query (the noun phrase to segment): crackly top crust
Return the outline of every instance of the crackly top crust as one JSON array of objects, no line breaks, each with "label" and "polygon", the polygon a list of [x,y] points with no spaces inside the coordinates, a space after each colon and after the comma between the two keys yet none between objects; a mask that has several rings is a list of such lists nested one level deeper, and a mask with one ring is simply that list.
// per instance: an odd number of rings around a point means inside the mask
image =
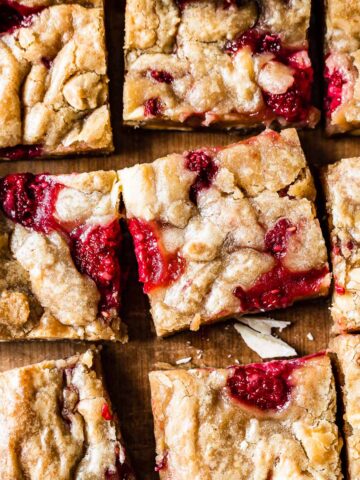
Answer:
[{"label": "crackly top crust", "polygon": [[355,0],[351,0],[344,2],[340,0],[327,0],[326,24],[327,28],[326,37],[326,67],[325,76],[328,83],[328,94],[330,106],[328,114],[327,131],[331,134],[349,131],[353,134],[359,135],[360,119],[360,111],[359,107],[360,91],[359,71],[360,67],[360,32],[358,20],[360,13],[360,4]]},{"label": "crackly top crust", "polygon": [[[111,413],[111,406],[95,361],[94,352],[90,350],[84,354],[74,356],[66,360],[48,361],[0,373],[0,423],[1,427],[0,442],[1,462],[0,475],[3,480],[26,478],[30,480],[47,480],[52,477],[61,480],[68,480],[72,478],[79,480],[109,478],[111,473],[120,472],[121,468],[131,471],[127,464],[116,419]],[[136,477],[129,474],[128,478],[132,480]]]},{"label": "crackly top crust", "polygon": [[[191,190],[196,183],[197,174],[186,167],[187,158],[191,153],[169,155],[150,164],[144,164],[121,170],[119,174],[127,217],[131,223],[134,218],[144,223],[148,228],[158,230],[158,249],[166,256],[175,252],[183,259],[183,270],[179,268],[175,280],[148,290],[157,334],[163,335],[185,328],[197,329],[200,323],[210,322],[222,317],[247,310],[234,294],[234,289],[240,285],[247,291],[267,272],[272,271],[277,261],[265,248],[265,235],[282,219],[286,219],[294,225],[283,261],[285,266],[294,272],[315,270],[324,272],[311,295],[325,294],[328,290],[329,280],[326,249],[313,204],[315,189],[295,130],[289,129],[279,134],[269,130],[248,140],[222,148],[196,150],[211,157],[217,171],[209,187],[198,192],[197,199],[191,198]],[[144,240],[141,231],[135,241],[138,259],[143,264],[141,245]],[[150,256],[157,254],[149,248]]]},{"label": "crackly top crust", "polygon": [[[233,56],[226,53],[225,43],[235,41],[241,34],[254,28],[277,35],[286,49],[303,50],[298,63],[311,66],[307,54],[307,32],[310,14],[310,1],[296,0],[289,2],[274,0],[236,2],[231,0],[128,0],[126,8],[125,59],[127,72],[124,89],[124,119],[127,124],[140,124],[147,127],[188,128],[199,125],[208,126],[214,124],[222,126],[245,127],[258,125],[265,121],[268,125],[277,115],[268,111],[262,90],[278,93],[286,92],[293,73],[284,64],[273,62],[275,55],[268,52],[253,57],[249,47],[243,48]],[[159,99],[162,105],[162,115],[149,115],[144,108],[148,99]],[[298,119],[297,123],[314,125],[317,120],[317,113],[310,108],[308,118]],[[153,71],[171,75],[157,81],[150,75]],[[279,121],[286,124],[285,119],[280,116]]]},{"label": "crackly top crust", "polygon": [[23,22],[25,26],[0,33],[0,62],[3,66],[0,75],[0,121],[2,126],[0,134],[0,158],[19,158],[23,156],[54,155],[95,150],[112,151],[112,137],[108,99],[108,79],[106,73],[106,52],[102,0],[86,2],[82,0],[78,2],[38,0],[24,1],[9,3],[11,7],[37,9],[34,14],[25,15]]},{"label": "crackly top crust", "polygon": [[[113,308],[104,316],[98,307],[101,296],[97,284],[85,273],[80,273],[73,261],[69,239],[59,230],[51,230],[46,233],[27,228],[6,218],[0,210],[0,340],[15,339],[59,339],[63,338],[96,340],[100,339],[115,340],[126,340],[126,336],[117,311]],[[102,225],[106,226],[119,220],[117,175],[114,171],[99,171],[88,173],[53,176],[47,175],[46,180],[63,186],[58,194],[54,207],[54,218],[61,224],[72,227],[85,226],[90,230]]]},{"label": "crackly top crust", "polygon": [[327,207],[331,232],[333,270],[335,282],[335,287],[333,295],[332,314],[335,324],[335,331],[360,330],[360,250],[358,245],[360,241],[360,188],[358,180],[360,173],[360,158],[351,158],[342,160],[325,168],[323,177],[327,200]]},{"label": "crackly top crust", "polygon": [[199,478],[214,480],[229,478],[249,480],[265,480],[304,479],[329,480],[341,478],[339,455],[341,444],[335,422],[335,410],[336,406],[334,382],[328,357],[319,356],[307,360],[292,373],[292,391],[288,404],[279,411],[261,411],[253,407],[244,405],[232,397],[226,385],[232,369],[206,369],[159,371],[150,373],[150,379],[160,479],[184,480]]},{"label": "crackly top crust", "polygon": [[333,339],[330,344],[331,351],[335,353],[339,364],[340,370],[345,408],[344,421],[345,419],[345,438],[347,446],[347,460],[349,476],[349,480],[357,480],[360,476],[360,424],[359,420],[360,390],[360,335],[340,335]]}]

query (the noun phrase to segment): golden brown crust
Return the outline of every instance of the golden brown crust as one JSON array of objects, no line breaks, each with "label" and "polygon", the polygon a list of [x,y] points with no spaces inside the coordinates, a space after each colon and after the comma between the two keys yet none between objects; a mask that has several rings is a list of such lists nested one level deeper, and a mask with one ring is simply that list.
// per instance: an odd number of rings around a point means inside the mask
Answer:
[{"label": "golden brown crust", "polygon": [[354,135],[360,135],[360,111],[359,107],[360,89],[359,71],[360,67],[360,40],[358,20],[360,13],[360,4],[355,0],[351,0],[344,2],[340,0],[327,0],[326,23],[327,28],[326,37],[326,75],[332,89],[341,86],[340,93],[334,94],[340,100],[332,107],[327,120],[327,131],[330,135],[340,133],[348,132]]},{"label": "golden brown crust", "polygon": [[109,151],[113,150],[108,97],[108,80],[106,70],[106,51],[102,0],[91,2],[28,1],[23,0],[18,4],[29,7],[44,7],[41,11],[31,16],[24,27],[16,28],[2,33],[0,41],[0,61],[4,67],[0,73],[0,119],[2,126],[0,134],[0,158],[19,158],[11,155],[12,149],[16,150],[17,146],[22,145],[26,155],[26,148],[37,144],[39,155],[58,155],[96,151]]},{"label": "golden brown crust", "polygon": [[205,478],[209,480],[218,480],[226,478],[235,478],[240,480],[295,479],[333,480],[342,478],[339,456],[342,443],[335,422],[336,404],[334,382],[329,357],[320,356],[305,361],[302,367],[296,369],[291,376],[293,388],[289,403],[279,411],[260,411],[252,407],[248,407],[231,398],[225,384],[232,370],[206,369],[160,371],[150,372],[150,379],[158,462],[161,480],[187,480],[191,478]]},{"label": "golden brown crust", "polygon": [[[126,68],[124,91],[124,120],[126,124],[148,128],[160,128],[189,129],[200,126],[223,128],[249,128],[263,124],[268,125],[277,117],[267,109],[263,92],[284,93],[293,81],[293,72],[289,67],[274,60],[274,55],[267,53],[253,56],[249,47],[241,49],[233,57],[224,51],[226,41],[234,41],[243,33],[253,28],[278,35],[284,46],[301,52],[302,61],[310,62],[307,56],[307,32],[310,14],[310,1],[296,0],[286,3],[282,0],[263,0],[260,5],[254,0],[239,3],[231,0],[128,0],[126,8],[125,62]],[[157,98],[161,104],[161,115],[151,115],[146,110],[146,103]],[[319,119],[316,109],[310,108],[308,118],[292,122],[314,126]],[[150,74],[154,71],[166,74],[171,80],[156,80]],[[279,116],[277,120],[284,125],[290,122]]]},{"label": "golden brown crust", "polygon": [[[30,479],[43,480],[54,478],[61,480],[75,479],[106,478],[106,474],[115,473],[122,468],[128,468],[124,449],[116,417],[113,412],[98,369],[94,351],[90,350],[81,355],[77,355],[65,360],[48,361],[8,371],[0,374],[0,416],[1,434],[0,449],[2,460],[0,467],[0,475],[3,480],[11,480],[25,477]],[[132,475],[126,478],[134,480]]]},{"label": "golden brown crust", "polygon": [[344,418],[345,422],[345,426],[344,431],[347,448],[347,460],[349,480],[357,480],[360,476],[360,426],[359,422],[360,388],[360,335],[340,335],[331,341],[330,346],[331,351],[336,354],[343,381],[342,389],[345,408]]},{"label": "golden brown crust", "polygon": [[[171,284],[151,290],[149,294],[152,314],[158,335],[166,335],[178,330],[189,328],[197,329],[199,324],[213,322],[232,314],[244,312],[233,291],[239,285],[246,290],[250,289],[261,275],[271,271],[277,263],[265,247],[265,236],[280,219],[286,219],[296,227],[287,247],[287,252],[283,259],[284,265],[292,271],[304,272],[312,269],[327,269],[327,253],[313,203],[315,191],[311,175],[307,167],[296,131],[290,128],[279,134],[269,130],[256,137],[222,148],[201,150],[209,153],[218,169],[211,185],[198,193],[196,205],[189,193],[197,175],[186,167],[186,155],[172,154],[148,164],[143,164],[121,170],[119,174],[127,219],[137,218],[147,222],[156,222],[159,227],[158,235],[166,252],[177,252],[185,260],[186,266],[181,275]],[[325,273],[313,295],[325,295],[328,291],[330,276]]]},{"label": "golden brown crust", "polygon": [[[71,253],[69,243],[59,231],[50,231],[47,235],[8,220],[0,211],[0,340],[29,339],[45,339],[49,340],[66,338],[71,339],[100,340],[127,340],[125,330],[118,313],[114,308],[106,318],[98,310],[100,293],[96,283],[85,273],[80,273],[74,263]],[[48,181],[63,184],[54,206],[56,220],[67,225],[83,225],[94,226],[108,224],[119,219],[119,192],[116,173],[112,171],[53,176],[47,176]]]},{"label": "golden brown crust", "polygon": [[325,168],[323,172],[323,182],[325,190],[331,235],[332,250],[331,254],[335,286],[333,294],[333,301],[331,311],[335,324],[333,329],[337,332],[356,331],[360,329],[360,271],[359,267],[360,255],[358,244],[360,240],[359,222],[360,208],[360,188],[358,182],[358,177],[360,173],[360,158],[351,158],[342,160]]}]

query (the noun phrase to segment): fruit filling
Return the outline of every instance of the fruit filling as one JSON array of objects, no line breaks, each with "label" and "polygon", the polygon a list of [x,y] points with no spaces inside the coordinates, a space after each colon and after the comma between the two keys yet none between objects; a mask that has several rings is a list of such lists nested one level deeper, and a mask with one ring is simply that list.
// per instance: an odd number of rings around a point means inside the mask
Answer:
[{"label": "fruit filling", "polygon": [[265,236],[265,246],[266,250],[270,252],[276,256],[283,256],[286,252],[287,245],[289,237],[295,233],[297,229],[297,227],[291,224],[291,222],[287,219],[280,219],[276,224],[273,229],[267,232]]},{"label": "fruit filling", "polygon": [[218,171],[218,168],[211,157],[208,154],[201,150],[195,150],[188,153],[185,158],[185,167],[189,170],[198,173],[193,183],[190,188],[189,197],[191,201],[195,204],[197,204],[197,197],[198,193],[204,189],[208,189],[211,185]]},{"label": "fruit filling", "polygon": [[271,230],[268,231],[265,236],[265,248],[268,253],[272,254],[276,262],[273,268],[259,277],[256,282],[251,288],[246,290],[239,286],[235,288],[233,293],[240,301],[242,311],[251,311],[266,310],[278,308],[284,308],[290,305],[296,300],[300,298],[315,295],[319,290],[321,284],[328,271],[326,266],[319,269],[311,269],[307,271],[294,272],[285,267],[282,263],[282,257],[285,255],[289,238],[296,233],[297,227],[291,223],[288,219],[280,219]]},{"label": "fruit filling", "polygon": [[70,232],[70,248],[75,265],[79,271],[89,276],[96,284],[101,296],[99,307],[101,314],[106,318],[110,315],[108,310],[113,309],[118,310],[120,306],[121,274],[119,262],[121,237],[119,221],[117,219],[106,225],[81,226]]},{"label": "fruit filling", "polygon": [[343,76],[339,70],[335,70],[330,74],[329,68],[325,67],[325,80],[327,87],[327,95],[325,101],[325,108],[327,117],[331,117],[331,115],[340,105],[342,101],[342,91],[345,84],[347,83]]},{"label": "fruit filling", "polygon": [[158,82],[163,83],[170,84],[172,83],[174,79],[172,75],[168,72],[164,70],[150,70],[150,76],[155,80]]},{"label": "fruit filling", "polygon": [[227,380],[227,388],[233,398],[242,403],[248,406],[257,408],[261,410],[280,410],[286,406],[290,399],[293,386],[292,379],[292,375],[295,369],[302,367],[307,360],[321,354],[315,354],[304,358],[284,361],[274,361],[261,364],[252,364],[241,366],[230,367],[231,373]]},{"label": "fruit filling", "polygon": [[155,98],[151,98],[145,101],[144,106],[144,115],[147,117],[152,116],[150,117],[155,117],[161,115],[163,110],[163,105],[160,99],[156,97]]},{"label": "fruit filling", "polygon": [[[4,158],[9,160],[13,160],[30,159],[39,157],[43,154],[43,149],[41,145],[18,145],[13,147],[0,148],[0,158]],[[1,12],[0,17],[1,19]]]},{"label": "fruit filling", "polygon": [[306,50],[291,50],[283,47],[280,38],[276,35],[261,31],[257,29],[251,29],[241,34],[236,40],[230,40],[225,43],[224,50],[229,54],[234,55],[243,47],[249,47],[254,55],[265,53],[271,53],[276,61],[293,69],[293,82],[284,93],[271,93],[263,90],[263,98],[268,108],[272,113],[282,117],[286,120],[294,122],[306,120],[309,114],[311,103],[313,76],[313,70]]},{"label": "fruit filling", "polygon": [[224,48],[225,52],[231,54],[236,54],[242,47],[249,46],[253,54],[268,53],[278,54],[282,49],[280,40],[278,36],[268,33],[260,31],[256,29],[251,29],[246,31],[239,36],[234,40],[228,40],[225,44]]},{"label": "fruit filling", "polygon": [[12,0],[1,0],[0,5],[0,34],[13,33],[17,29],[23,27],[29,27],[33,20],[34,16],[44,9],[45,7],[41,6],[37,7],[30,7],[16,2]]},{"label": "fruit filling", "polygon": [[334,285],[335,291],[338,295],[343,295],[347,292],[346,291],[345,287],[341,285],[336,282],[335,283],[335,287]]},{"label": "fruit filling", "polygon": [[113,418],[113,416],[111,412],[110,411],[109,407],[107,403],[104,403],[101,410],[101,414],[104,419],[108,421],[111,421]]},{"label": "fruit filling", "polygon": [[38,232],[47,234],[53,230],[60,230],[60,225],[54,216],[55,206],[59,192],[65,187],[62,185],[53,181],[46,175],[34,175],[30,173],[21,173],[19,174],[10,174],[0,180],[0,207],[8,218],[28,228],[30,228]]},{"label": "fruit filling", "polygon": [[161,287],[166,287],[175,281],[182,273],[185,267],[185,260],[176,252],[168,253],[162,244],[159,231],[160,227],[155,221],[149,222],[136,218],[131,218],[128,223],[130,232],[133,238],[136,257],[138,262],[139,280],[144,283],[144,292],[147,293],[156,288]]},{"label": "fruit filling", "polygon": [[235,288],[234,295],[240,300],[242,311],[254,311],[284,308],[290,305],[297,299],[314,295],[319,291],[319,288],[324,278],[328,272],[328,268],[314,269],[304,272],[293,272],[281,265],[279,260],[277,264],[271,271],[265,273],[259,277],[254,286],[247,290],[239,286]]},{"label": "fruit filling", "polygon": [[155,471],[158,472],[167,469],[167,465],[168,463],[167,459],[168,453],[166,452],[164,456],[158,461],[157,462],[155,467]]},{"label": "fruit filling", "polygon": [[11,174],[0,180],[0,208],[8,218],[15,222],[40,233],[48,234],[54,231],[59,232],[67,240],[74,263],[79,272],[86,274],[95,282],[100,293],[99,311],[106,320],[110,315],[109,310],[120,308],[121,273],[119,261],[121,236],[119,221],[115,220],[106,225],[99,225],[89,226],[81,225],[69,228],[57,220],[55,216],[55,207],[59,192],[66,186],[56,182],[47,175],[34,175],[30,173]]}]

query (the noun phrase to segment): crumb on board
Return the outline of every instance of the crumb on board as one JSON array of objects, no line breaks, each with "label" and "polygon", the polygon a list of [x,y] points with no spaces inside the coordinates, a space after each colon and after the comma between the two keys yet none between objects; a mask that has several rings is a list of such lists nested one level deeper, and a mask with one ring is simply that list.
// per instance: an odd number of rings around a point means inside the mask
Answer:
[{"label": "crumb on board", "polygon": [[197,313],[198,314],[195,314],[190,324],[190,330],[193,331],[197,331],[200,329],[201,319],[201,315]]},{"label": "crumb on board", "polygon": [[311,332],[308,332],[307,336],[308,340],[313,341],[314,341],[314,337]]},{"label": "crumb on board", "polygon": [[191,362],[192,358],[193,357],[186,357],[179,359],[175,362],[177,366],[178,365],[181,365],[186,364]]}]

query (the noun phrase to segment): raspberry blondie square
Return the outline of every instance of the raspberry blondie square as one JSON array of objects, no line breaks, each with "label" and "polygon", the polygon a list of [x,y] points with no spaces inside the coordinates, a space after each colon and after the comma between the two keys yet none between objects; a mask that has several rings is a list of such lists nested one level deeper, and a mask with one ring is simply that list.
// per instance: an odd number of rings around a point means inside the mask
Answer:
[{"label": "raspberry blondie square", "polygon": [[90,350],[83,354],[74,356],[65,360],[48,361],[0,373],[0,421],[2,426],[0,434],[0,452],[2,460],[0,466],[0,478],[5,479],[19,479],[48,480],[52,478],[59,480],[101,479],[136,480],[127,460],[116,416],[112,412],[110,402],[102,381],[99,358]]},{"label": "raspberry blondie square", "polygon": [[360,250],[358,245],[360,241],[360,186],[358,180],[360,173],[360,158],[351,158],[342,160],[325,168],[323,172],[323,181],[326,194],[332,247],[331,253],[335,285],[333,294],[332,313],[335,324],[334,328],[336,332],[360,330]]},{"label": "raspberry blondie square", "polygon": [[108,80],[106,72],[106,52],[102,0],[1,0],[0,8],[0,159],[10,160],[96,151],[106,152],[113,150],[108,97]]},{"label": "raspberry blondie square", "polygon": [[150,373],[150,379],[157,451],[157,468],[161,479],[184,480],[199,478],[211,480],[235,479],[240,480],[299,479],[334,480],[342,478],[339,455],[342,444],[335,421],[336,401],[334,382],[329,358],[324,353],[298,359],[230,367],[226,369],[202,369],[157,371]]},{"label": "raspberry blondie square", "polygon": [[28,173],[9,175],[0,179],[0,340],[23,339],[60,339],[65,338],[95,340],[101,339],[112,340],[126,339],[119,316],[121,281],[121,271],[119,262],[121,236],[119,220],[119,192],[116,172],[99,172],[65,175],[35,175]]},{"label": "raspberry blondie square", "polygon": [[360,83],[359,79],[360,61],[360,43],[358,19],[360,12],[360,5],[358,1],[326,0],[327,9],[326,20],[327,28],[325,50],[326,55],[325,80],[327,85],[325,103],[327,118],[327,133],[332,134],[348,132],[356,135],[360,134]]},{"label": "raspberry blondie square", "polygon": [[126,14],[124,112],[125,124],[153,128],[173,128],[188,129],[200,126],[213,126],[227,128],[249,128],[276,122],[282,125],[314,126],[318,122],[319,113],[312,105],[313,69],[309,58],[307,36],[311,4],[310,0],[250,0],[244,1],[228,0],[127,0]]},{"label": "raspberry blondie square", "polygon": [[344,418],[345,423],[344,427],[347,450],[348,480],[356,480],[360,478],[360,425],[359,421],[360,405],[360,335],[341,335],[333,339],[330,345],[331,350],[336,354],[342,387],[345,411]]},{"label": "raspberry blondie square", "polygon": [[158,335],[165,335],[181,329],[198,329],[201,323],[208,323],[238,313],[255,312],[290,306],[295,300],[327,294],[330,280],[326,249],[314,206],[315,190],[296,131],[288,128],[279,134],[269,129],[256,137],[225,147],[200,149],[161,158],[150,164],[137,165],[120,171],[119,175],[129,229],[133,237],[139,269],[139,278],[144,284],[144,291],[149,295],[152,314]]}]

